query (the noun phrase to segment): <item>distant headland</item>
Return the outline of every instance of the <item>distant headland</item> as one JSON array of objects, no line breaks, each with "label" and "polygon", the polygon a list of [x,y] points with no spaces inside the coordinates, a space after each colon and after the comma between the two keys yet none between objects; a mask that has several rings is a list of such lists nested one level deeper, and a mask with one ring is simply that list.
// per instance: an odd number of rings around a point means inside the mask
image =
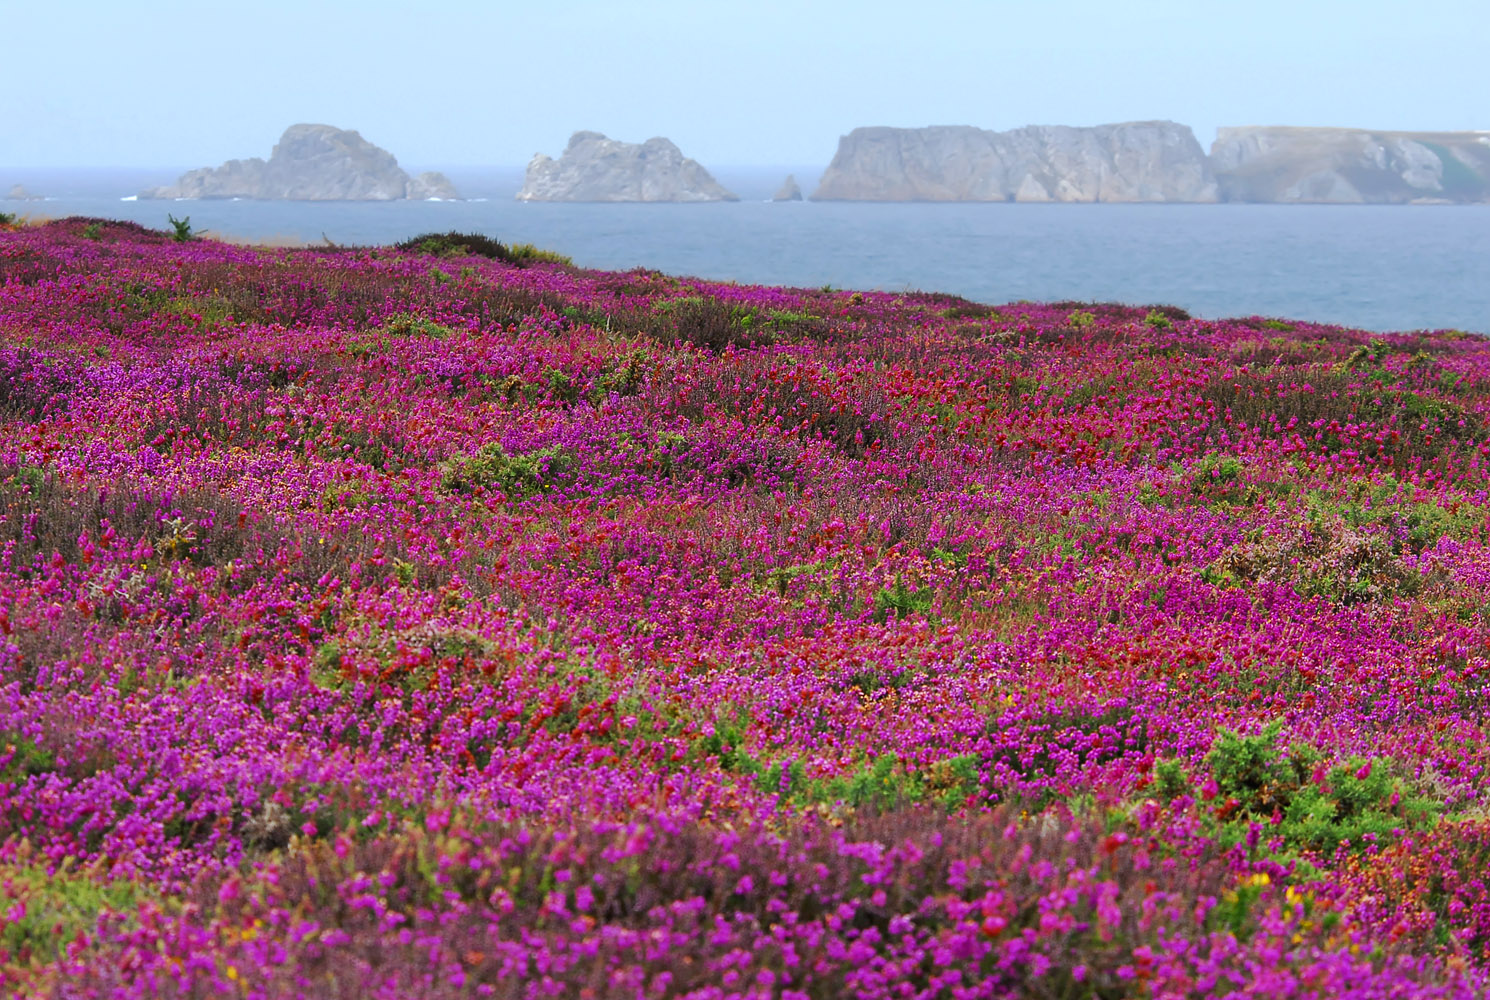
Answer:
[{"label": "distant headland", "polygon": [[1309,203],[1481,203],[1490,201],[1490,132],[1431,132],[1371,131],[1345,128],[1233,127],[1220,129],[1211,151],[1211,161],[1223,200],[1242,202]]},{"label": "distant headland", "polygon": [[843,138],[812,199],[862,201],[1181,202],[1326,203],[1330,204],[1473,203],[1490,201],[1490,132],[1429,133],[1331,128],[1223,127],[1207,157],[1189,127],[1164,120],[1085,127],[1033,126],[1001,132],[963,126],[916,128],[858,128]]}]

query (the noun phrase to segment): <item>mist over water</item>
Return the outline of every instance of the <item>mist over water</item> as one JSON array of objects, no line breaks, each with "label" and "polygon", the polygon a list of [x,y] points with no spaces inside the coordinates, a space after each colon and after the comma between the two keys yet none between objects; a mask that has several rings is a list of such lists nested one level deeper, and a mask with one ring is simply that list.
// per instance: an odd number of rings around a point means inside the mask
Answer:
[{"label": "mist over water", "polygon": [[445,168],[466,202],[318,203],[120,201],[143,187],[171,181],[181,170],[34,171],[0,178],[0,190],[18,182],[51,199],[44,202],[0,202],[0,209],[38,217],[105,216],[166,229],[166,214],[189,215],[194,227],[249,239],[331,240],[343,244],[387,244],[426,231],[479,231],[509,242],[528,242],[567,254],[582,266],[610,269],[641,267],[708,278],[793,286],[950,292],[985,302],[1074,299],[1176,304],[1206,318],[1260,314],[1385,330],[1453,328],[1490,333],[1490,206],[1139,205],[767,203],[789,171],[810,194],[821,168],[787,167],[713,171],[742,201],[696,205],[515,203],[522,171]]}]

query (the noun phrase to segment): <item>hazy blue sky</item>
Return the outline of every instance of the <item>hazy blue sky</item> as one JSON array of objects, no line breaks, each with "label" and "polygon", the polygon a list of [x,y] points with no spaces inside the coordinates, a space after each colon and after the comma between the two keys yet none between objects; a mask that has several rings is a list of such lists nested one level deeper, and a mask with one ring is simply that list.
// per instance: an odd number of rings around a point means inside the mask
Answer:
[{"label": "hazy blue sky", "polygon": [[1431,129],[1490,128],[1484,65],[1490,22],[1488,0],[1438,0],[1434,4],[1355,0],[1164,0],[1025,2],[734,0],[451,2],[431,4],[281,2],[79,3],[6,0],[0,66],[0,166],[212,166],[230,157],[263,156],[291,122],[321,122],[356,129],[409,165],[522,165],[538,150],[557,155],[574,129],[594,129],[632,142],[663,134],[706,165],[826,164],[840,135],[859,125],[971,124],[989,128],[1167,118],[1190,124],[1205,145],[1220,124],[1329,124]]}]

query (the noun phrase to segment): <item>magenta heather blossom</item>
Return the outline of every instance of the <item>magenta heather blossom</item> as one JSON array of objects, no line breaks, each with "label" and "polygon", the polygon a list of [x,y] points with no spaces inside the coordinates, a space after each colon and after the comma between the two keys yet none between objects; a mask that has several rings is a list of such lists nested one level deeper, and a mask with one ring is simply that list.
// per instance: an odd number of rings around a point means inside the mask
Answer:
[{"label": "magenta heather blossom", "polygon": [[388,249],[277,251],[173,240],[128,224],[67,220],[0,234],[0,977],[16,997],[176,998],[1293,996],[1474,997],[1490,986],[1490,826],[1483,817],[1490,679],[1490,349],[1451,330],[1382,336],[1279,319],[1195,320],[1174,309],[1075,304],[985,306],[946,296],[781,289]]}]

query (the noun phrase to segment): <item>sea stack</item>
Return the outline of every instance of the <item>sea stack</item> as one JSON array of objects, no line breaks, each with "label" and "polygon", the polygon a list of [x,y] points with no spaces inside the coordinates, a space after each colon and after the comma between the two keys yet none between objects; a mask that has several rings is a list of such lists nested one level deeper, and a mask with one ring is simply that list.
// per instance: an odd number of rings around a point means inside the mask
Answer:
[{"label": "sea stack", "polygon": [[782,202],[803,201],[803,192],[795,179],[794,175],[789,174],[772,199],[775,202]]},{"label": "sea stack", "polygon": [[453,186],[440,172],[424,173],[412,178],[398,166],[395,156],[362,138],[358,132],[317,124],[296,124],[285,131],[268,159],[229,160],[218,168],[200,168],[182,175],[175,184],[142,191],[140,198],[171,199],[179,198],[314,201],[379,201],[440,199],[451,200],[460,198]]},{"label": "sea stack", "polygon": [[685,157],[676,145],[666,138],[655,137],[640,144],[623,143],[592,131],[575,132],[558,160],[540,153],[528,164],[525,183],[515,198],[524,201],[577,202],[702,202],[737,201],[737,196],[720,185],[698,162]]}]

